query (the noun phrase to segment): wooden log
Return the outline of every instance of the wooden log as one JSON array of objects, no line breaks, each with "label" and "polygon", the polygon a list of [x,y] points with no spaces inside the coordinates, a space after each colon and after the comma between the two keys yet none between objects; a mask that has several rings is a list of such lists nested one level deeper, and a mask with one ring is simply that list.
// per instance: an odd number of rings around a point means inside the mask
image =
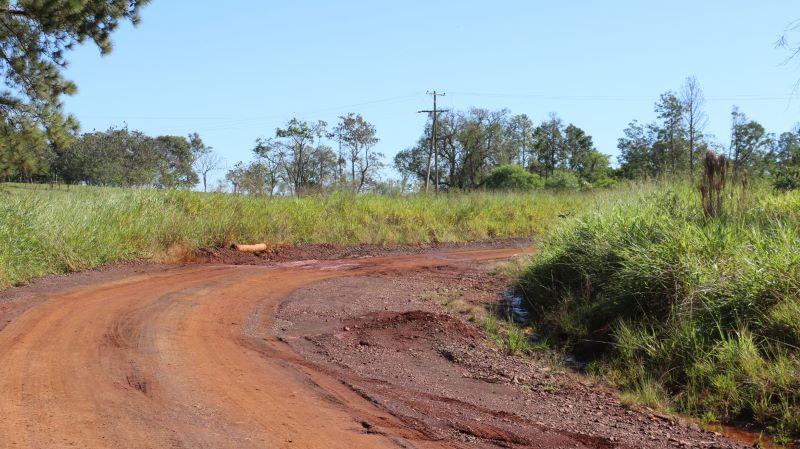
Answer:
[{"label": "wooden log", "polygon": [[260,243],[256,244],[252,244],[248,245],[244,244],[234,244],[234,248],[239,251],[244,252],[255,252],[266,251],[268,247],[265,243]]}]

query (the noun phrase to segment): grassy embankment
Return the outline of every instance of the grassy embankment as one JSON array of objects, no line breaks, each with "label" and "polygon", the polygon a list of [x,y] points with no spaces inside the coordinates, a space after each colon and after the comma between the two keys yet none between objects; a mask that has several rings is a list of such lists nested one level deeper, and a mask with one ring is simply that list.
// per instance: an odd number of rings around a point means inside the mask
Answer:
[{"label": "grassy embankment", "polygon": [[620,204],[579,215],[550,235],[520,279],[520,287],[529,303],[539,332],[568,350],[592,360],[588,370],[610,379],[645,405],[661,405],[700,416],[707,420],[755,422],[768,428],[781,437],[800,433],[800,191],[782,195],[765,187],[753,189],[742,203],[739,192],[730,192],[721,217],[705,218],[696,189],[676,187],[665,192],[636,195]]},{"label": "grassy embankment", "polygon": [[117,261],[140,259],[165,259],[201,247],[227,246],[234,242],[265,242],[277,244],[324,243],[347,244],[412,244],[436,241],[445,242],[540,235],[553,227],[561,214],[582,209],[595,200],[596,195],[589,193],[554,193],[550,192],[493,194],[480,193],[411,197],[337,194],[302,198],[263,198],[190,192],[78,187],[70,188],[12,184],[0,185],[0,288],[18,284],[42,275],[75,271]]}]

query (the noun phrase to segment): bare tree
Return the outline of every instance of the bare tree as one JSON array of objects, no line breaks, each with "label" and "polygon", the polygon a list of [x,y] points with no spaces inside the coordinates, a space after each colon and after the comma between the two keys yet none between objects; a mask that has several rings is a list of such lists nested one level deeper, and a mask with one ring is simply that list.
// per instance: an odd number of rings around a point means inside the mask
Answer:
[{"label": "bare tree", "polygon": [[[788,24],[781,35],[776,44],[777,47],[785,49],[789,51],[789,56],[785,59],[785,64],[789,64],[793,61],[797,63],[800,58],[800,35],[800,19],[796,19]],[[794,86],[793,93],[796,93],[800,87],[800,80],[797,80]]]},{"label": "bare tree", "polygon": [[707,123],[707,119],[703,109],[705,99],[695,76],[687,77],[681,93],[681,99],[684,110],[683,119],[685,123],[689,144],[688,148],[689,154],[689,173],[691,177],[694,169],[694,163],[696,150],[703,131]]},{"label": "bare tree", "polygon": [[203,191],[207,192],[207,177],[210,172],[224,168],[224,159],[215,152],[212,147],[205,145],[201,138],[197,133],[189,134],[189,140],[192,151],[195,157],[194,162],[194,168],[201,176],[203,184]]}]

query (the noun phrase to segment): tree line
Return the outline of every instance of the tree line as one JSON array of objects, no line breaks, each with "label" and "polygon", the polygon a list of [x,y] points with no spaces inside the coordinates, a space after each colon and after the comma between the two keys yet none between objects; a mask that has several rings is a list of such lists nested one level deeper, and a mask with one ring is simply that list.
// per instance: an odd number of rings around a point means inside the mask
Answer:
[{"label": "tree line", "polygon": [[374,126],[357,113],[349,113],[339,117],[339,122],[331,129],[325,121],[310,122],[293,118],[282,128],[276,129],[273,137],[257,139],[252,151],[254,160],[247,164],[240,162],[227,172],[226,179],[232,185],[234,193],[242,193],[266,195],[285,194],[299,195],[311,192],[320,192],[334,188],[351,190],[355,193],[377,188],[380,183],[380,171],[384,166],[382,154],[373,149],[379,141]]},{"label": "tree line", "polygon": [[[703,108],[703,95],[695,79],[689,78],[680,94],[668,90],[653,104],[657,119],[647,125],[632,120],[618,141],[618,168],[610,167],[609,157],[596,149],[591,136],[582,129],[553,113],[536,124],[525,114],[511,115],[507,109],[492,111],[480,108],[442,113],[439,117],[435,153],[431,152],[432,123],[429,119],[415,145],[397,153],[392,164],[404,180],[395,183],[404,190],[413,184],[421,191],[424,185],[438,184],[442,190],[469,190],[479,188],[573,188],[611,185],[621,179],[652,179],[695,175],[701,157],[708,150],[728,154],[731,175],[782,176],[797,174],[800,163],[800,127],[775,135],[734,106],[731,115],[731,142],[724,146],[704,132],[707,120]],[[80,134],[73,128],[62,128],[57,136],[33,123],[7,121],[0,126],[0,179],[7,180],[129,187],[191,188],[199,184],[207,191],[209,173],[222,168],[222,158],[195,133],[184,136],[152,136],[123,127]],[[239,162],[229,169],[223,179],[234,193],[261,195],[299,195],[345,188],[355,193],[386,190],[389,183],[380,177],[387,164],[375,147],[379,141],[375,126],[358,114],[347,113],[332,127],[323,121],[311,122],[293,118],[270,137],[257,139],[251,151],[254,160],[247,163]],[[790,175],[788,187],[797,182]]]},{"label": "tree line", "polygon": [[[430,119],[416,145],[399,152],[394,159],[394,165],[401,174],[423,185],[436,184],[445,189],[466,190],[485,187],[484,181],[492,170],[511,164],[520,166],[535,176],[547,180],[554,186],[576,187],[580,184],[600,183],[605,184],[611,182],[612,171],[609,165],[609,157],[596,150],[591,136],[574,124],[567,124],[554,113],[537,125],[525,114],[511,115],[508,110],[491,111],[474,107],[468,111],[447,112],[440,115],[437,125],[437,140],[433,149],[431,143],[432,123]],[[440,165],[430,170],[431,160]],[[431,158],[431,152],[438,153],[438,157]]]},{"label": "tree line", "polygon": [[618,176],[632,179],[674,177],[693,177],[705,153],[710,150],[727,156],[731,174],[737,179],[747,174],[759,176],[777,176],[800,165],[800,126],[796,126],[791,130],[777,134],[767,132],[763,125],[751,119],[734,104],[731,113],[731,140],[727,145],[719,142],[705,132],[707,117],[703,109],[704,96],[695,78],[691,77],[686,80],[680,94],[670,90],[662,94],[653,106],[658,119],[650,123],[643,124],[635,120],[629,124],[618,141],[619,157]]},{"label": "tree line", "polygon": [[49,140],[43,131],[36,127],[17,129],[0,129],[0,179],[8,181],[43,182],[123,187],[192,188],[202,180],[205,189],[208,173],[221,167],[221,159],[205,144],[197,133],[181,136],[167,135],[152,137],[142,132],[123,127],[63,137],[57,141]]}]

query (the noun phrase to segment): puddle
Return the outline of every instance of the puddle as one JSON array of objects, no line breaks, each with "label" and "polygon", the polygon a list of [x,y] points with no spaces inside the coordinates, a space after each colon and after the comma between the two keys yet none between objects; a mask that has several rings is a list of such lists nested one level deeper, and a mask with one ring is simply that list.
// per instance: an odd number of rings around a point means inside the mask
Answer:
[{"label": "puddle", "polygon": [[530,324],[529,313],[528,309],[525,306],[523,298],[511,292],[503,292],[503,302],[506,315],[512,319],[514,323],[524,328]]},{"label": "puddle", "polygon": [[704,426],[705,429],[719,433],[732,440],[754,447],[766,449],[784,449],[798,446],[794,445],[782,445],[774,442],[768,435],[750,431],[737,427],[718,424],[712,424]]}]

